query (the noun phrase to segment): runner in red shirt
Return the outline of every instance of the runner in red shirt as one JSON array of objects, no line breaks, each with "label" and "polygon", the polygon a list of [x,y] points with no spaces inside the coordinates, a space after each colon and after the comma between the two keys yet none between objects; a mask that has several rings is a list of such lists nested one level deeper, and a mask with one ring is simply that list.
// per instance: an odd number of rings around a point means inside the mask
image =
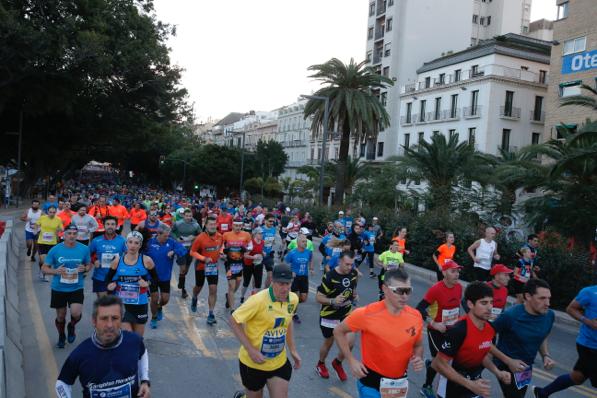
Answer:
[{"label": "runner in red shirt", "polygon": [[261,287],[263,276],[263,269],[264,247],[263,232],[262,228],[258,227],[252,231],[252,239],[247,248],[247,252],[244,254],[243,277],[243,285],[241,289],[241,296],[240,300],[241,304],[244,303],[245,296],[252,278],[254,282],[252,294],[257,293]]},{"label": "runner in red shirt", "polygon": [[492,314],[490,321],[494,320],[502,313],[505,308],[507,303],[508,291],[507,287],[510,280],[510,276],[513,272],[513,270],[502,264],[495,264],[490,271],[490,275],[492,276],[492,280],[486,283],[493,289],[493,303]]},{"label": "runner in red shirt", "polygon": [[[438,351],[440,342],[444,333],[457,322],[460,314],[460,305],[462,294],[462,287],[459,282],[460,269],[463,268],[451,259],[442,264],[442,271],[444,279],[433,285],[426,293],[417,306],[422,315],[424,320],[430,319],[427,324],[429,349],[432,357],[435,358]],[[432,390],[432,384],[436,374],[435,370],[429,366],[431,361],[426,361],[427,369],[426,380],[421,390],[421,394],[425,397],[431,397],[435,396]]]},{"label": "runner in red shirt", "polygon": [[507,384],[511,383],[511,377],[509,372],[499,370],[487,354],[492,348],[492,341],[495,336],[495,331],[488,321],[492,315],[493,299],[493,289],[485,283],[476,281],[469,284],[465,291],[466,306],[469,310],[468,315],[462,318],[451,328],[444,333],[440,342],[438,354],[433,361],[431,366],[441,375],[437,392],[439,398],[471,398],[479,396],[486,397],[491,396],[491,387],[489,381],[482,378],[482,372],[484,368],[489,369],[498,379]]},{"label": "runner in red shirt", "polygon": [[217,229],[220,234],[223,234],[232,230],[233,218],[231,214],[228,211],[226,207],[225,206],[217,217],[216,222],[217,220]]}]

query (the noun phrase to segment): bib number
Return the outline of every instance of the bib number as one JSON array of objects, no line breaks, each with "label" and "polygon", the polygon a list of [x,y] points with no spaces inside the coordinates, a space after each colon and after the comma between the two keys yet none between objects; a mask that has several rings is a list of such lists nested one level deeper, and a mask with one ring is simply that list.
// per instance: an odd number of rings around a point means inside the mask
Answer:
[{"label": "bib number", "polygon": [[139,304],[140,291],[140,287],[138,284],[122,283],[119,290],[118,295],[122,300],[124,304],[128,304],[137,305]]},{"label": "bib number", "polygon": [[228,224],[221,224],[221,230],[224,231],[228,231]]},{"label": "bib number", "polygon": [[268,237],[264,239],[264,247],[271,248],[273,247],[273,245],[275,237]]},{"label": "bib number", "polygon": [[492,309],[492,313],[491,318],[490,320],[494,320],[501,315],[502,311],[502,309],[501,308],[497,308],[493,307]]},{"label": "bib number", "polygon": [[218,272],[217,263],[211,263],[211,262],[205,265],[205,275],[208,276],[217,276],[218,274]]},{"label": "bib number", "polygon": [[381,377],[380,382],[380,394],[381,398],[406,398],[408,394],[408,380],[406,377],[398,379],[390,379]]},{"label": "bib number", "polygon": [[333,329],[340,324],[340,320],[332,319],[321,318],[320,325],[327,328]]},{"label": "bib number", "polygon": [[517,389],[520,390],[529,385],[531,381],[532,377],[532,367],[530,366],[524,370],[520,372],[517,372],[513,373],[514,377],[514,379]]},{"label": "bib number", "polygon": [[243,267],[242,263],[232,263],[230,267],[230,272],[233,274],[237,274],[241,272],[242,272]]},{"label": "bib number", "polygon": [[277,331],[269,331],[263,336],[261,348],[261,353],[267,358],[274,358],[280,354],[284,350],[285,346],[285,330],[282,335],[276,336],[268,336],[268,333],[274,333]]},{"label": "bib number", "polygon": [[55,240],[55,234],[50,232],[43,232],[42,235],[42,240],[47,242],[51,242]]},{"label": "bib number", "polygon": [[261,264],[263,260],[263,256],[261,255],[256,255],[254,259],[253,260],[253,264],[255,265],[259,265]]},{"label": "bib number", "polygon": [[399,268],[399,264],[395,262],[391,261],[392,262],[388,262],[388,270],[391,270]]},{"label": "bib number", "polygon": [[446,326],[450,326],[456,323],[458,319],[459,313],[459,307],[451,309],[446,309],[442,310],[442,321]]},{"label": "bib number", "polygon": [[104,388],[100,389],[90,388],[90,398],[132,398],[132,394],[131,385],[127,383],[127,384],[121,386],[109,388]]},{"label": "bib number", "polygon": [[100,264],[101,268],[110,268],[111,263],[114,259],[116,256],[116,254],[112,253],[102,253],[101,258]]},{"label": "bib number", "polygon": [[60,283],[67,284],[74,284],[78,283],[78,272],[76,268],[66,268],[66,273],[60,277]]}]

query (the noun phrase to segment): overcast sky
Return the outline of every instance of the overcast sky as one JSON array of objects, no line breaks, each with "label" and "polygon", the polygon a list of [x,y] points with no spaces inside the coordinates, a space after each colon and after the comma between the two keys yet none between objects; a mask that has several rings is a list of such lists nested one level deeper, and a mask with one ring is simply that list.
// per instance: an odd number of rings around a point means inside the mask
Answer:
[{"label": "overcast sky", "polygon": [[[206,121],[208,117],[220,119],[230,112],[246,112],[250,110],[270,110],[294,102],[300,94],[308,94],[319,86],[308,78],[307,66],[322,63],[335,56],[346,62],[353,56],[358,62],[365,58],[368,0],[229,0],[225,1],[187,0],[155,0],[157,16],[162,21],[177,26],[177,36],[170,41],[172,62],[185,69],[182,82],[189,92],[191,101],[194,105],[197,121]],[[543,18],[555,19],[555,0],[533,0],[532,20]]]}]

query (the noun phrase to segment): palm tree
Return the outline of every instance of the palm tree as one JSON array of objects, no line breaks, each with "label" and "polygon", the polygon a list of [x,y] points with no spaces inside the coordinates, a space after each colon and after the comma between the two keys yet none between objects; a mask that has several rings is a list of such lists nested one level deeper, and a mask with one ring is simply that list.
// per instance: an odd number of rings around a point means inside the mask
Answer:
[{"label": "palm tree", "polygon": [[488,161],[467,142],[459,142],[459,134],[454,134],[447,139],[445,135],[439,134],[434,134],[430,141],[422,140],[416,147],[405,148],[405,155],[399,158],[399,168],[412,180],[425,180],[429,186],[429,208],[442,208],[449,210],[452,200],[453,190],[461,179],[467,179],[476,181],[480,180],[479,172]]},{"label": "palm tree", "polygon": [[[351,196],[355,183],[360,179],[365,178],[368,174],[371,167],[370,163],[363,162],[358,158],[352,159],[349,155],[346,165],[345,178],[344,185],[346,194]],[[340,167],[337,160],[333,160],[326,165],[325,172],[333,179],[336,174],[337,176],[337,167]]]},{"label": "palm tree", "polygon": [[[328,98],[330,109],[328,124],[329,131],[334,131],[335,127],[340,133],[340,148],[336,171],[336,190],[335,203],[341,204],[344,197],[346,166],[351,138],[356,144],[366,137],[376,138],[380,129],[389,126],[390,120],[388,113],[378,99],[379,90],[385,89],[393,84],[392,80],[377,73],[372,67],[368,66],[366,61],[357,64],[352,58],[347,65],[335,57],[323,64],[313,65],[307,69],[314,72],[310,77],[318,80],[325,86],[316,91],[313,95]],[[325,101],[317,99],[310,99],[305,106],[304,114],[305,118],[313,115],[312,131],[316,137],[323,127],[324,117]]]},{"label": "palm tree", "polygon": [[581,88],[588,91],[593,95],[578,95],[569,97],[562,99],[560,105],[563,106],[578,106],[587,107],[597,111],[597,90],[589,85],[582,84]]}]

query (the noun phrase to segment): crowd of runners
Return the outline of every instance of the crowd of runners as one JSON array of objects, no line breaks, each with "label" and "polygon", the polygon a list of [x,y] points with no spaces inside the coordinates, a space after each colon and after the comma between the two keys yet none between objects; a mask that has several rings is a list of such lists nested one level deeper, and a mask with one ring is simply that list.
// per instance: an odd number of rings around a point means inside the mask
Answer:
[{"label": "crowd of runners", "polygon": [[[461,266],[455,262],[454,234],[445,232],[445,242],[431,255],[437,266],[437,283],[430,287],[420,302],[408,304],[412,286],[405,261],[409,254],[406,228],[396,228],[388,247],[382,247],[384,232],[379,219],[352,215],[348,209],[319,230],[310,215],[281,205],[272,208],[226,199],[186,197],[143,187],[81,186],[69,185],[43,202],[34,200],[21,219],[25,224],[28,260],[39,263],[39,280],[50,283],[50,307],[56,312],[57,349],[77,341],[77,325],[82,315],[86,275],[92,278],[92,291],[97,295],[92,314],[94,332],[70,353],[56,381],[57,397],[80,396],[72,391],[78,377],[85,397],[150,397],[149,358],[143,340],[146,324],[157,329],[172,293],[188,300],[191,312],[206,312],[206,323],[212,327],[229,327],[217,324],[214,312],[219,297],[230,315],[229,326],[240,343],[239,368],[244,391],[230,392],[235,397],[262,397],[266,386],[271,398],[287,397],[292,372],[303,365],[295,340],[295,324],[301,323],[300,304],[312,299],[321,305],[319,324],[322,336],[318,362],[312,365],[321,379],[331,377],[326,362],[335,341],[338,350],[330,366],[341,381],[349,379],[345,367],[356,379],[359,397],[406,398],[409,389],[408,370],[425,372],[425,382],[419,393],[425,397],[490,397],[492,385],[483,374],[484,368],[496,376],[504,397],[524,397],[530,384],[537,353],[545,370],[555,366],[547,340],[556,318],[550,308],[551,288],[541,277],[538,236],[530,235],[511,268],[502,263],[493,228],[486,228],[485,235],[465,250],[473,261],[476,280],[465,287],[460,282]],[[597,387],[597,284],[581,290],[566,311],[581,324],[576,344],[578,359],[573,369],[542,388],[531,386],[532,396],[542,398],[588,380]],[[380,299],[372,303],[361,302],[357,293],[359,278],[377,278]],[[197,297],[207,282],[207,308],[200,308]],[[320,281],[314,298],[309,299],[309,279]],[[507,306],[508,288],[516,296],[516,304]],[[360,355],[353,354],[355,339],[360,339]],[[322,262],[315,265],[315,251],[321,252]],[[225,273],[226,285],[219,284],[219,273]],[[425,328],[430,358],[425,356]]]}]

